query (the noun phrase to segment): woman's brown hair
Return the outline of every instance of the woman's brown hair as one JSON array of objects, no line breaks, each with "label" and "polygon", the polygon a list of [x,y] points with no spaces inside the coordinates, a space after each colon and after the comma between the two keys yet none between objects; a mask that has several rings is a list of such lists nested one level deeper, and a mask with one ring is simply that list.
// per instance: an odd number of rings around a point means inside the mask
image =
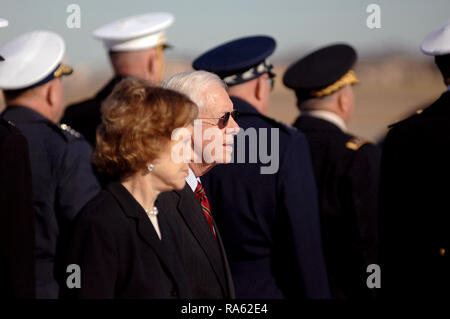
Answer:
[{"label": "woman's brown hair", "polygon": [[129,77],[118,83],[112,92],[103,103],[101,108],[102,116],[102,122],[97,129],[96,140],[97,144],[92,160],[99,170],[113,177],[119,178],[131,175],[146,167],[148,163],[155,159],[162,150],[169,144],[173,130],[189,125],[197,117],[198,108],[189,98],[182,94],[171,90],[153,86],[147,81]]}]

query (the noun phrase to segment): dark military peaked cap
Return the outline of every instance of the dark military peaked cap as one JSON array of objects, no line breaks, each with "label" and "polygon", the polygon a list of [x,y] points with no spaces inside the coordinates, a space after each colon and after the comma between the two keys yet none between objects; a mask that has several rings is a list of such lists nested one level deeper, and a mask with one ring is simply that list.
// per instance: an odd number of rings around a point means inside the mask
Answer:
[{"label": "dark military peaked cap", "polygon": [[357,53],[352,47],[346,44],[336,44],[325,47],[313,52],[299,60],[290,66],[285,73],[283,79],[284,85],[296,91],[297,97],[301,100],[326,96],[331,94],[348,84],[353,84],[358,82],[355,73],[351,70],[357,59]]},{"label": "dark military peaked cap", "polygon": [[218,46],[204,53],[193,61],[192,67],[196,70],[202,70],[217,74],[229,86],[240,84],[254,79],[266,73],[271,77],[275,76],[272,70],[273,66],[266,58],[274,52],[276,45],[275,40],[268,36],[250,36],[231,41]]}]

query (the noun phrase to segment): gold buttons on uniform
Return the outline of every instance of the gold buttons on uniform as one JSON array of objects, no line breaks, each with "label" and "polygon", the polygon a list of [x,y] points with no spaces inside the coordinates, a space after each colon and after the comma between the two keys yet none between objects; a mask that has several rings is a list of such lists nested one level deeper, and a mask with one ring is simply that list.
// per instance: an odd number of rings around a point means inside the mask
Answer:
[{"label": "gold buttons on uniform", "polygon": [[417,113],[418,115],[422,113],[423,111],[423,109],[420,109],[416,111],[416,115]]},{"label": "gold buttons on uniform", "polygon": [[442,247],[439,251],[439,252],[441,256],[445,256],[446,252],[447,251],[443,248]]}]

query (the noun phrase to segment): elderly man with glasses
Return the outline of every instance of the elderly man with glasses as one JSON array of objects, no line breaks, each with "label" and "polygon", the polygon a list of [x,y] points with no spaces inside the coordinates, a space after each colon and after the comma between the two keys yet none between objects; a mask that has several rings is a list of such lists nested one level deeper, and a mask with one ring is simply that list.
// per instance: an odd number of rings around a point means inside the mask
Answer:
[{"label": "elderly man with glasses", "polygon": [[186,186],[181,190],[164,193],[159,196],[156,205],[160,211],[166,212],[181,241],[180,255],[189,278],[192,291],[191,298],[216,299],[229,299],[235,297],[234,289],[230,270],[220,234],[213,216],[215,210],[211,210],[210,202],[200,179],[203,175],[218,164],[226,164],[231,161],[233,146],[233,137],[239,128],[234,119],[236,115],[225,84],[217,75],[203,71],[177,73],[162,83],[162,87],[182,93],[188,96],[199,108],[199,114],[194,123],[193,135],[188,135],[192,140],[189,146],[192,150],[190,158],[186,159],[189,163],[189,172],[186,178]]},{"label": "elderly man with glasses", "polygon": [[[235,142],[234,163],[216,167],[201,178],[210,198],[212,212],[222,236],[233,277],[237,298],[329,298],[329,290],[322,250],[316,187],[307,143],[303,134],[266,116],[274,75],[272,64],[267,59],[275,50],[275,40],[267,36],[253,36],[234,40],[207,51],[193,62],[194,69],[216,73],[227,84],[234,107],[239,113],[237,122],[241,129]],[[271,163],[272,170],[267,168],[267,157],[277,163]]]}]

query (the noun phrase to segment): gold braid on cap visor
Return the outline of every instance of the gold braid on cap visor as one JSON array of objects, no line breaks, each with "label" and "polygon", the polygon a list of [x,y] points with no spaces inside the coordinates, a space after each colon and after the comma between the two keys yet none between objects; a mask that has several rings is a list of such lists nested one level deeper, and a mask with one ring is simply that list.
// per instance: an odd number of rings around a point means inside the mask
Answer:
[{"label": "gold braid on cap visor", "polygon": [[171,44],[167,43],[167,38],[165,34],[161,34],[159,37],[158,41],[157,48],[163,50],[169,49],[173,47]]},{"label": "gold braid on cap visor", "polygon": [[58,78],[64,75],[70,75],[73,71],[74,70],[70,67],[66,65],[62,64],[60,64],[60,66],[54,71],[53,76],[56,78]]},{"label": "gold braid on cap visor", "polygon": [[338,80],[332,84],[324,88],[319,90],[311,91],[310,94],[311,96],[319,98],[322,97],[327,96],[337,91],[346,85],[351,84],[355,84],[359,82],[357,77],[354,71],[350,70],[345,74]]}]

